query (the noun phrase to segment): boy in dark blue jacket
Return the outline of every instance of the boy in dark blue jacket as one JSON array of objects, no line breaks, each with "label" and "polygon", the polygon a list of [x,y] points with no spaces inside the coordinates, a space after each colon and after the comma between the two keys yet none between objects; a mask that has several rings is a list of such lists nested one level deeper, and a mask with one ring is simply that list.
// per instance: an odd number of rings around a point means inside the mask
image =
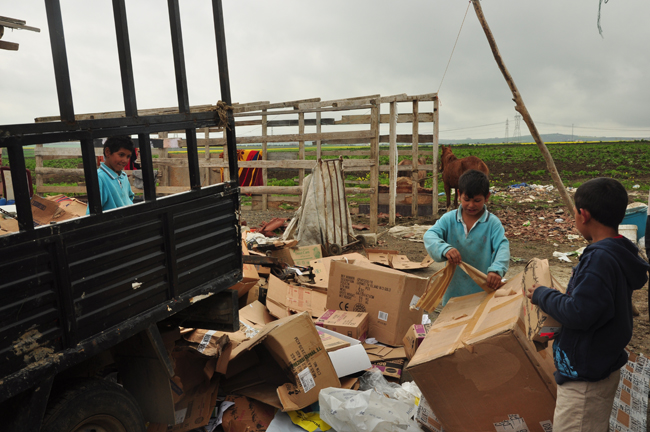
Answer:
[{"label": "boy in dark blue jacket", "polygon": [[631,339],[633,327],[631,298],[633,290],[641,288],[646,282],[649,265],[639,257],[637,247],[626,238],[618,234],[618,226],[624,218],[628,200],[627,193],[619,181],[608,178],[598,178],[586,182],[577,189],[574,199],[576,228],[591,244],[585,248],[578,264],[574,269],[565,294],[547,287],[535,285],[528,289],[528,297],[543,310],[563,325],[553,345],[556,370],[555,377],[558,387],[553,426],[554,432],[571,431],[608,432],[610,414],[620,377],[620,368],[627,363],[627,355],[624,349]]}]

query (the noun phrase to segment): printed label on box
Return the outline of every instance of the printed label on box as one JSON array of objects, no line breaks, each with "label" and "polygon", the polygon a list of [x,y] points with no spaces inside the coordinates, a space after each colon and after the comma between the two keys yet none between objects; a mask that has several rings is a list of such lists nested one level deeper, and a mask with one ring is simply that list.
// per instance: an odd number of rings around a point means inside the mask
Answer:
[{"label": "printed label on box", "polygon": [[509,419],[498,423],[494,423],[495,429],[496,432],[530,432],[523,418],[516,414],[509,414]]},{"label": "printed label on box", "polygon": [[187,411],[187,407],[185,408],[184,408],[175,412],[175,424],[181,424],[184,422],[186,415]]},{"label": "printed label on box", "polygon": [[298,372],[298,377],[300,381],[304,391],[306,393],[310,390],[316,386],[315,381],[308,367],[299,373]]},{"label": "printed label on box", "polygon": [[197,349],[202,354],[207,347],[213,335],[214,335],[216,331],[212,330],[208,331],[207,331]]},{"label": "printed label on box", "polygon": [[379,311],[378,314],[378,319],[383,321],[387,321],[388,317],[388,313],[381,311]]},{"label": "printed label on box", "polygon": [[409,305],[410,308],[414,308],[417,310],[419,310],[419,308],[415,307],[415,306],[420,299],[421,298],[416,295],[413,295],[413,297]]}]

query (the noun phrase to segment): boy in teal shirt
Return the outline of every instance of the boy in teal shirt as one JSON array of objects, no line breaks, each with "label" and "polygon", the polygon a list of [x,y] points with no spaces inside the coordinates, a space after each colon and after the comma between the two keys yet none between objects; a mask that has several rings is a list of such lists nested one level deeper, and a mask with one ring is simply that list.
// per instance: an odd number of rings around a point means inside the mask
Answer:
[{"label": "boy in teal shirt", "polygon": [[[505,231],[499,219],[488,211],[485,205],[489,198],[489,181],[485,173],[475,170],[469,170],[459,178],[459,191],[461,195],[461,208],[445,213],[424,235],[425,249],[436,262],[449,261],[457,265],[462,261],[487,274],[488,286],[497,289],[502,278],[508,270],[510,256],[509,243],[505,236]],[[463,270],[457,270],[454,275],[443,297],[442,303],[443,307],[449,299],[483,291]]]},{"label": "boy in teal shirt", "polygon": [[129,161],[134,149],[134,144],[130,137],[125,136],[121,137],[114,137],[108,138],[104,144],[104,160],[97,169],[102,208],[104,211],[133,204],[134,194],[131,188],[127,175],[123,170]]}]

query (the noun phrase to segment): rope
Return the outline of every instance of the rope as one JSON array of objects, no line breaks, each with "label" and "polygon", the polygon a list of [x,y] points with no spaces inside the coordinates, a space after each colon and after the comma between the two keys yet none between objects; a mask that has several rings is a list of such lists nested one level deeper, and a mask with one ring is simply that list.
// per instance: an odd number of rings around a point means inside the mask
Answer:
[{"label": "rope", "polygon": [[465,21],[469,8],[471,4],[471,1],[469,1],[468,4],[465,14],[465,15],[462,22],[455,42],[448,62],[442,77],[438,91],[439,94],[439,92],[443,82],[453,55],[455,49]]}]

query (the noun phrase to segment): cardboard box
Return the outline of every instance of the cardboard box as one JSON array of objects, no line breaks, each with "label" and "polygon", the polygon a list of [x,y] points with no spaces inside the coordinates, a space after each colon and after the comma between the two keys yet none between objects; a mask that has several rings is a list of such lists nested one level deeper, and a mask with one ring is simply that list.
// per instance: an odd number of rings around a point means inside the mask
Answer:
[{"label": "cardboard box", "polygon": [[400,359],[387,360],[379,361],[375,361],[371,362],[372,365],[380,370],[384,376],[397,379],[398,380],[402,377],[402,372],[405,362],[405,358]]},{"label": "cardboard box", "polygon": [[[240,298],[247,294],[249,290],[255,286],[260,279],[260,277],[254,265],[250,264],[243,264],[243,275],[241,281],[229,288],[238,292],[238,297]],[[241,246],[243,255],[249,255],[249,252],[244,241],[242,241]]]},{"label": "cardboard box", "polygon": [[216,358],[203,355],[192,349],[183,348],[172,352],[175,376],[170,380],[175,412],[175,425],[166,425],[158,423],[150,423],[147,432],[185,432],[208,424],[212,412],[216,404],[220,375],[215,373]]},{"label": "cardboard box", "polygon": [[419,263],[410,261],[407,256],[396,250],[372,249],[364,249],[369,260],[373,263],[400,270],[410,270],[421,269],[429,267],[434,261],[431,257],[427,256]]},{"label": "cardboard box", "polygon": [[310,246],[277,249],[271,251],[271,256],[281,259],[290,266],[298,266],[307,267],[310,265],[310,261],[322,258],[323,256],[321,245],[312,245]]},{"label": "cardboard box", "polygon": [[530,432],[546,431],[543,425],[548,425],[552,420],[555,406],[556,386],[553,374],[555,370],[551,348],[538,352],[526,334],[524,320],[525,297],[521,285],[523,274],[519,274],[511,279],[502,289],[490,294],[483,292],[451,299],[432,326],[407,368],[445,430],[464,432],[501,430],[494,425],[508,425],[522,429],[524,422]]},{"label": "cardboard box", "polygon": [[335,351],[339,349],[349,347],[350,343],[343,340],[331,334],[326,333],[321,330],[323,329],[317,329],[317,331],[325,348],[328,353]]},{"label": "cardboard box", "polygon": [[403,337],[410,326],[421,322],[422,311],[410,310],[410,305],[417,302],[427,286],[428,280],[417,276],[372,264],[361,262],[353,264],[348,264],[338,261],[332,261],[330,266],[329,285],[327,296],[327,308],[349,311],[367,312],[369,316],[369,337],[373,337],[382,343],[395,346],[401,346]]},{"label": "cardboard box", "polygon": [[341,261],[350,264],[359,263],[361,262],[370,263],[369,259],[358,253],[349,254],[334,256],[311,261],[310,265],[313,269],[315,280],[315,284],[304,284],[322,290],[328,290],[329,278],[330,266],[332,261]]},{"label": "cardboard box", "polygon": [[316,318],[322,315],[326,310],[327,294],[310,288],[288,284],[273,275],[269,276],[269,286],[267,294],[267,307],[272,315],[281,318],[288,316],[293,313],[305,312],[309,312],[311,316]]},{"label": "cardboard box", "polygon": [[57,203],[58,206],[63,209],[69,214],[75,217],[85,216],[87,211],[87,204],[75,198],[63,195],[47,196],[46,199]]},{"label": "cardboard box", "polygon": [[0,216],[0,235],[3,235],[19,231],[19,228],[18,221],[14,219],[5,219]]},{"label": "cardboard box", "polygon": [[33,219],[35,227],[48,225],[52,222],[59,222],[76,217],[68,213],[54,202],[38,196],[34,195],[31,201],[31,206]]},{"label": "cardboard box", "polygon": [[229,395],[225,400],[229,402],[234,402],[234,405],[225,410],[223,414],[222,421],[224,432],[265,432],[273,419],[275,415],[276,409],[271,406],[243,396]]},{"label": "cardboard box", "polygon": [[[561,329],[561,324],[555,319],[541,310],[538,306],[532,304],[531,300],[525,297],[525,318],[526,332],[530,340],[534,342],[538,349],[544,349],[548,345],[548,341],[554,339]],[[564,292],[565,290],[551,275],[548,260],[542,260],[535,258],[528,262],[524,271],[521,283],[523,292],[524,292],[535,283]]]},{"label": "cardboard box", "polygon": [[363,342],[366,339],[368,331],[368,314],[364,312],[352,312],[329,309],[315,321],[315,325],[323,327],[348,336]]},{"label": "cardboard box", "polygon": [[403,339],[406,355],[409,360],[414,356],[417,349],[420,345],[426,336],[432,324],[421,325],[423,324],[415,324],[410,326],[406,334]]},{"label": "cardboard box", "polygon": [[435,414],[428,404],[425,398],[420,398],[420,399],[415,419],[420,427],[422,429],[427,432],[445,432],[441,425]]},{"label": "cardboard box", "polygon": [[[327,353],[328,354],[339,378],[347,377],[349,375],[366,370],[371,367],[369,356],[360,341],[338,333],[326,328],[318,328],[319,333],[324,333],[332,335],[346,342],[351,346]],[[348,388],[344,383],[344,379],[341,380],[343,388]]]},{"label": "cardboard box", "polygon": [[269,323],[254,337],[236,347],[231,353],[230,364],[257,358],[256,366],[246,369],[234,376],[228,377],[224,383],[227,392],[237,393],[266,403],[286,411],[301,409],[317,401],[320,390],[327,387],[340,387],[340,382],[330,359],[308,313],[304,312]]}]

